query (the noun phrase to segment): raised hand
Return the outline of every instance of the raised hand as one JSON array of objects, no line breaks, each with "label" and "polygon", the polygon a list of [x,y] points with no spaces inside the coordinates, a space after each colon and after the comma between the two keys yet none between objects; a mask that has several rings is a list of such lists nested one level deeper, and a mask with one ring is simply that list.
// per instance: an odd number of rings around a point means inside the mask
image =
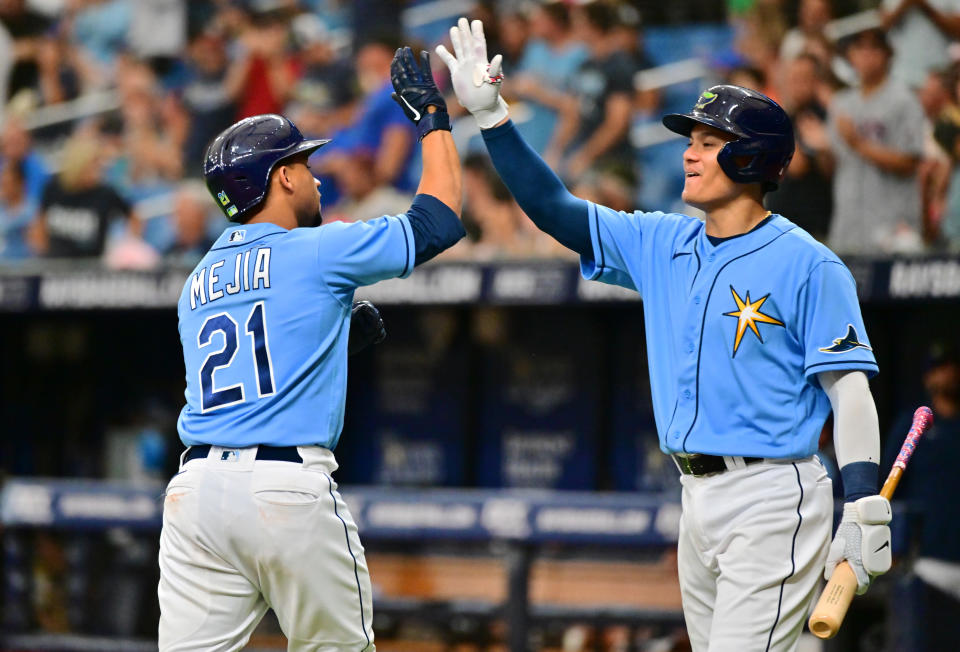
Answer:
[{"label": "raised hand", "polygon": [[503,77],[501,72],[502,56],[498,54],[489,63],[487,57],[486,43],[481,20],[475,20],[470,25],[465,18],[460,18],[457,25],[450,28],[450,38],[455,54],[451,54],[443,45],[437,46],[436,52],[450,70],[454,91],[460,104],[474,116],[481,128],[485,129],[494,127],[508,116],[508,105],[500,95],[500,87]]},{"label": "raised hand", "polygon": [[[410,48],[406,47],[397,50],[391,63],[391,81],[395,90],[392,97],[400,106],[408,118],[417,126],[418,134],[421,140],[428,132],[439,129],[451,130],[445,101],[438,89],[432,75],[429,53],[422,50],[419,65]],[[434,111],[430,112],[428,107],[434,107]]]}]

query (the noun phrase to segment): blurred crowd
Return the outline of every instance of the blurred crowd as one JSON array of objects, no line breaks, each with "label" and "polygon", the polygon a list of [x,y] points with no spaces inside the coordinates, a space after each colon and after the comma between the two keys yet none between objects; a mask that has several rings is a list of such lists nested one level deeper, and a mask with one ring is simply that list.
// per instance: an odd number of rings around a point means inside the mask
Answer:
[{"label": "blurred crowd", "polygon": [[[433,47],[404,20],[404,12],[444,12],[444,3],[325,0],[0,0],[0,264],[44,257],[88,258],[118,269],[151,269],[164,264],[193,265],[226,224],[202,183],[203,151],[214,135],[239,118],[266,112],[284,112],[309,136],[334,138],[310,163],[322,182],[324,220],[356,220],[406,211],[416,187],[420,163],[414,130],[390,98],[389,63],[397,46]],[[803,0],[727,0],[726,11],[731,47],[710,54],[700,86],[724,81],[758,89],[780,102],[794,118],[798,149],[781,188],[767,196],[768,207],[795,221],[842,254],[904,254],[960,250],[960,44],[960,2],[951,0]],[[522,133],[578,195],[623,210],[678,210],[682,170],[679,153],[653,163],[643,150],[664,146],[644,141],[642,125],[683,106],[667,106],[670,86],[636,73],[666,62],[644,42],[646,0],[488,0],[474,3],[470,16],[484,19],[490,52],[502,52],[508,79],[503,89]],[[470,236],[444,256],[480,260],[569,255],[531,225],[494,172],[469,119],[451,96],[449,103],[464,158],[464,217]],[[654,192],[644,183],[665,174],[675,181]],[[448,90],[449,78],[435,60],[437,83]]]}]

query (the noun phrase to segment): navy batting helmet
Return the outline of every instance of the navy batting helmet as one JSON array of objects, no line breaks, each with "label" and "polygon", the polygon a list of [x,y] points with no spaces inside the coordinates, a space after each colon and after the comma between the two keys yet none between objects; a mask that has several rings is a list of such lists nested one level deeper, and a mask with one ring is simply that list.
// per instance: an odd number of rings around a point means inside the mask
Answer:
[{"label": "navy batting helmet", "polygon": [[736,182],[745,183],[762,182],[764,191],[775,190],[792,157],[796,146],[791,122],[785,111],[775,102],[759,92],[734,85],[717,85],[703,92],[689,114],[667,114],[661,122],[670,130],[688,137],[697,122],[736,136],[735,140],[727,142],[717,155],[717,161],[727,176]]},{"label": "navy batting helmet", "polygon": [[307,140],[289,119],[275,114],[265,114],[246,118],[234,124],[219,134],[207,148],[203,171],[207,186],[228,219],[234,222],[243,222],[266,198],[271,172],[277,163],[298,155],[309,154],[330,141],[326,140]]}]

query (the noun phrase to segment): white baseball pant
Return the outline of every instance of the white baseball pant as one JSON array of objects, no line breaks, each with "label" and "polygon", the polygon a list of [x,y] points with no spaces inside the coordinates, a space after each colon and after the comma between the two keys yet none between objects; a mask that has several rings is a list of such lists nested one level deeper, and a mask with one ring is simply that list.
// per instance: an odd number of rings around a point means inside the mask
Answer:
[{"label": "white baseball pant", "polygon": [[785,461],[767,460],[707,477],[682,476],[682,510],[678,548],[678,563],[684,615],[693,652],[795,651],[822,575],[831,536],[833,517],[832,483],[819,460],[813,457],[801,460]]},{"label": "white baseball pant", "polygon": [[320,447],[298,447],[303,463],[255,460],[257,448],[230,449],[213,446],[207,457],[186,462],[168,484],[165,498],[159,560],[161,574],[158,590],[160,607],[159,652],[214,652],[238,650],[244,646],[269,606],[274,609],[292,652],[373,652],[371,582],[356,526],[331,476],[337,465],[332,452]]}]

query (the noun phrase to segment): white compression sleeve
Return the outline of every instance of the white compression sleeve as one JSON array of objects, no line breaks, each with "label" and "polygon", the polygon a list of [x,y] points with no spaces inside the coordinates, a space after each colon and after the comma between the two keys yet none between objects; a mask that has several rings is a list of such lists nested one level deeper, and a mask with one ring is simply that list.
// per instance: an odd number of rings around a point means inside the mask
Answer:
[{"label": "white compression sleeve", "polygon": [[861,371],[829,371],[818,373],[818,380],[830,400],[834,417],[834,442],[838,465],[841,469],[849,463],[864,462],[879,463],[880,448],[879,427],[877,412],[865,373]]}]

